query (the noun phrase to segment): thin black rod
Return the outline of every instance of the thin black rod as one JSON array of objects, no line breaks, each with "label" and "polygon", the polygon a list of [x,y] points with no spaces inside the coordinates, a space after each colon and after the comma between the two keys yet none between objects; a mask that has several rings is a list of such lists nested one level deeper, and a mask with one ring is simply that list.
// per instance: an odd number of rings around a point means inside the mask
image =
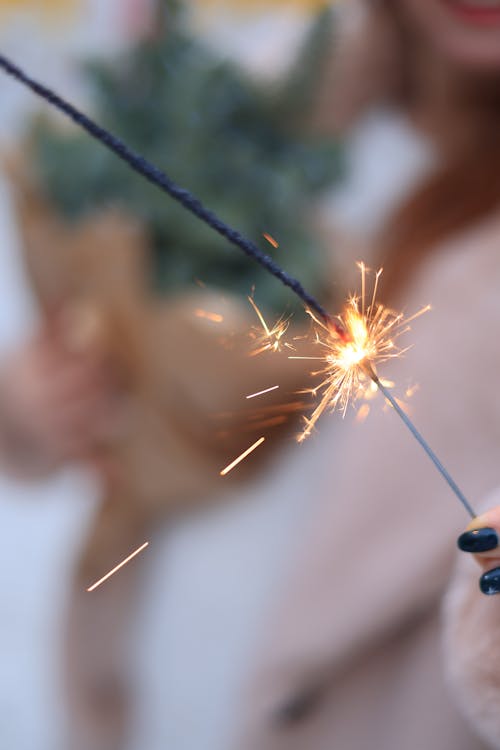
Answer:
[{"label": "thin black rod", "polygon": [[373,373],[372,379],[384,396],[394,409],[403,422],[426,453],[449,486],[472,518],[476,518],[477,515],[461,490],[423,437],[405,412],[400,406],[397,401],[386,387],[381,382],[377,376]]},{"label": "thin black rod", "polygon": [[0,67],[10,76],[30,89],[36,94],[88,132],[92,137],[114,153],[131,168],[167,194],[258,263],[290,289],[310,308],[315,311],[328,323],[332,323],[331,317],[315,298],[307,292],[299,281],[284,271],[272,258],[261,251],[253,242],[225,223],[214,213],[203,205],[201,201],[188,190],[176,184],[170,177],[140,154],[136,153],[119,138],[99,125],[53,91],[30,77],[20,68],[0,53]]}]

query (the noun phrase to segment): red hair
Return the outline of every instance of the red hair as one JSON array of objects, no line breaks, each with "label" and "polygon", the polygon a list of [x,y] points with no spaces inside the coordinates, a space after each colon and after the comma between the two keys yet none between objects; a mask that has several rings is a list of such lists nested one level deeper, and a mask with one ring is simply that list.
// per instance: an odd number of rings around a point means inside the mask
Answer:
[{"label": "red hair", "polygon": [[[380,261],[385,269],[382,293],[388,301],[405,286],[415,269],[447,238],[464,230],[496,210],[500,204],[500,84],[499,75],[470,80],[464,75],[457,120],[459,126],[461,113],[471,120],[472,126],[469,136],[452,155],[443,155],[440,165],[390,220],[377,243]],[[416,55],[418,41],[399,4],[391,0],[365,1],[366,18],[354,30],[341,36],[328,73],[321,88],[313,124],[318,129],[343,132],[372,105],[385,103],[409,111],[417,100]]]}]

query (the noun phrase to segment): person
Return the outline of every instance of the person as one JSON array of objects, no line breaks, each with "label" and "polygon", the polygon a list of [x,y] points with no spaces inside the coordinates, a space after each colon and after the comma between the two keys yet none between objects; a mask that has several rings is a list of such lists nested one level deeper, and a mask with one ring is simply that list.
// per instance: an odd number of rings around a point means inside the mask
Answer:
[{"label": "person", "polygon": [[[235,493],[255,509],[257,498],[287,508],[270,519],[267,513],[221,511],[216,521],[196,520],[174,534],[174,556],[165,556],[159,539],[141,609],[141,645],[136,657],[133,686],[139,709],[139,726],[129,744],[156,750],[169,742],[185,749],[197,730],[198,747],[267,748],[275,747],[420,749],[426,745],[457,750],[483,747],[475,729],[469,730],[449,697],[440,663],[438,607],[450,577],[454,551],[450,538],[463,526],[463,512],[391,412],[379,406],[362,425],[349,414],[343,422],[324,419],[319,432],[299,448],[293,444],[277,458],[272,474]],[[416,346],[383,372],[401,387],[418,380],[420,387],[410,405],[415,420],[466,490],[479,498],[498,483],[495,443],[498,422],[497,405],[488,387],[475,387],[478,360],[483,374],[498,369],[498,353],[490,343],[497,336],[496,291],[498,284],[495,147],[497,66],[489,29],[456,21],[454,6],[430,1],[394,0],[372,6],[371,17],[399,48],[398,80],[372,94],[396,100],[410,125],[379,120],[358,137],[358,156],[365,136],[377,153],[376,132],[386,146],[378,152],[378,179],[394,165],[394,135],[413,144],[426,140],[418,166],[420,185],[410,184],[416,173],[405,177],[407,208],[401,210],[381,246],[386,255],[386,297],[394,307],[414,309],[431,300],[436,310],[415,325]],[[105,639],[99,631],[86,654],[89,671],[121,633],[108,627]],[[79,743],[83,747],[116,748],[120,741],[107,725],[102,737],[90,734]],[[94,694],[94,714],[99,716],[114,699],[105,679]],[[208,705],[213,720],[231,724],[232,738],[213,731],[205,712]],[[209,472],[205,464],[186,463],[190,472],[202,486]],[[275,616],[255,616],[255,602],[278,608]],[[249,634],[247,620],[269,638],[259,646]],[[402,195],[401,182],[388,188],[395,202]],[[257,592],[250,608],[243,600],[252,584]],[[191,413],[199,416],[206,401],[195,399]],[[200,636],[212,657],[209,671]],[[234,387],[239,372],[226,368]],[[206,565],[214,549],[225,553]],[[231,659],[237,662],[238,675],[227,666]],[[344,195],[344,210],[355,216]],[[244,671],[253,673],[244,689]],[[383,67],[380,86],[388,80]],[[432,21],[437,6],[439,26]],[[231,630],[241,628],[239,641]],[[175,571],[180,559],[185,572]]]},{"label": "person", "polygon": [[[464,580],[452,574],[456,550],[454,539],[464,525],[464,510],[391,410],[373,409],[362,426],[350,415],[338,426],[324,419],[312,450],[303,461],[301,490],[310,500],[309,518],[291,548],[288,570],[274,590],[274,602],[262,627],[261,641],[248,658],[248,676],[240,694],[240,708],[230,748],[244,749],[382,747],[387,750],[435,747],[452,750],[499,747],[497,647],[494,641],[499,608],[479,590],[474,570]],[[355,196],[339,195],[339,203],[354,232],[356,253],[362,244],[363,197],[373,195],[396,174],[402,131],[407,132],[411,153],[421,152],[411,175],[399,175],[379,199],[380,212],[369,217],[368,242],[374,245],[371,261],[385,265],[384,296],[390,307],[412,311],[431,301],[434,310],[415,323],[411,350],[382,369],[400,390],[417,381],[419,388],[407,406],[414,420],[476,506],[498,485],[498,445],[499,405],[494,383],[500,362],[498,284],[500,280],[499,139],[500,12],[494,4],[432,0],[387,0],[361,3],[363,12],[346,42],[346,56],[337,60],[337,88],[320,114],[324,125],[333,111],[346,128],[358,118],[352,163],[359,170],[350,183],[361,188]],[[480,560],[491,571],[481,578],[483,592],[497,590],[499,560],[491,550]],[[474,522],[481,527],[499,529],[497,509]],[[485,530],[482,538],[493,544],[494,532]],[[443,623],[439,607],[447,592]]]},{"label": "person", "polygon": [[[426,746],[470,750],[484,748],[481,731],[468,725],[452,699],[441,658],[439,606],[451,578],[455,551],[453,538],[463,527],[464,513],[434,469],[390,410],[383,410],[380,399],[363,425],[350,412],[343,421],[325,419],[304,446],[291,445],[274,460],[273,472],[234,492],[240,507],[225,506],[208,518],[200,515],[172,529],[156,528],[155,543],[138,617],[129,684],[133,699],[130,747],[160,748],[169,743],[184,748],[342,748],[383,747],[387,750],[419,750]],[[497,372],[499,355],[490,342],[499,336],[496,304],[500,267],[495,250],[498,237],[496,146],[498,60],[491,38],[496,28],[462,18],[463,11],[436,1],[393,0],[366,6],[369,36],[383,38],[384,65],[371,64],[365,38],[359,42],[365,61],[356,60],[362,84],[373,84],[370,91],[355,90],[354,73],[343,72],[350,95],[356,92],[358,112],[370,104],[391,102],[397,111],[364,121],[353,138],[353,166],[360,169],[335,203],[355,236],[356,253],[380,233],[379,248],[372,251],[371,264],[385,263],[384,299],[395,308],[413,311],[430,301],[435,310],[414,324],[414,348],[382,370],[400,388],[420,384],[408,407],[418,426],[469,495],[479,499],[499,483],[496,449],[498,406],[488,387],[476,387],[478,361],[482,373]],[[115,748],[124,742],[122,703],[113,700],[114,671],[106,672],[109,644],[123,646],[122,631],[112,625],[107,619],[106,637],[87,639],[80,661],[95,690],[81,696],[79,733],[72,747]],[[127,579],[121,576],[100,603],[126,623],[133,611],[118,600]],[[196,461],[177,461],[179,477],[194,476],[202,488],[213,471],[197,454]],[[212,397],[183,404],[183,419],[204,424],[203,410]],[[235,390],[241,374],[236,366],[218,368]],[[411,153],[414,167],[402,175],[397,163]],[[355,114],[340,100],[337,111],[352,122]],[[117,707],[116,727],[102,716]],[[362,237],[359,230],[368,207],[373,208]],[[80,623],[81,608],[73,609],[73,622]],[[349,267],[356,256],[346,251]]]}]

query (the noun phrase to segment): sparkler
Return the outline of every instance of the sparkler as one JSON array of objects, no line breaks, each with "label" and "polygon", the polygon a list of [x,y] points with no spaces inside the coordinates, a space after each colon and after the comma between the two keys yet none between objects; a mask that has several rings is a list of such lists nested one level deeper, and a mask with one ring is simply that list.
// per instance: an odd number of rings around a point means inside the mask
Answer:
[{"label": "sparkler", "polygon": [[[317,300],[307,292],[299,281],[287,273],[253,243],[223,221],[190,192],[176,184],[171,178],[109,131],[99,125],[49,88],[31,77],[0,53],[0,68],[19,83],[28,88],[72,121],[144,178],[168,195],[259,264],[293,291],[307,306],[307,310],[316,323],[316,343],[325,348],[325,354],[317,359],[323,360],[324,367],[316,373],[324,376],[322,381],[312,392],[322,394],[320,403],[308,420],[301,439],[309,435],[320,416],[326,408],[334,409],[339,406],[344,411],[350,399],[359,397],[368,381],[374,383],[410,430],[471,516],[476,515],[464,496],[403,410],[378,377],[375,369],[377,364],[402,353],[393,342],[402,334],[410,320],[376,303],[376,288],[380,272],[376,276],[372,301],[365,310],[365,268],[362,264],[362,297],[351,297],[343,316],[336,319],[332,318]],[[269,350],[280,351],[283,346],[291,347],[282,340],[290,319],[281,319],[270,330],[255,304],[250,300],[259,318],[264,330],[257,353]]]},{"label": "sparkler", "polygon": [[430,309],[428,305],[409,318],[388,308],[377,302],[377,292],[382,269],[376,272],[370,303],[366,299],[366,282],[367,270],[364,263],[358,263],[361,273],[361,296],[350,295],[344,312],[337,319],[335,328],[319,319],[311,310],[306,310],[313,320],[315,328],[315,343],[324,351],[321,356],[308,358],[321,361],[324,365],[312,375],[324,376],[319,385],[308,391],[314,395],[321,394],[320,402],[306,422],[305,429],[299,437],[299,443],[310,435],[323,412],[327,409],[333,411],[338,408],[345,415],[348,404],[365,395],[368,387],[375,381],[377,365],[405,352],[396,344],[400,336],[410,330],[409,323]]}]

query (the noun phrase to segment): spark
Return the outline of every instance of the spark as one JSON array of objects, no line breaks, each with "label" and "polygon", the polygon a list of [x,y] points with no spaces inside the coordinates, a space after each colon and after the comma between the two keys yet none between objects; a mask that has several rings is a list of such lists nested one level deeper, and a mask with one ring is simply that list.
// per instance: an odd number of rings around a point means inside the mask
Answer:
[{"label": "spark", "polygon": [[216,313],[210,312],[200,309],[196,309],[194,313],[196,317],[203,318],[213,322],[218,323],[222,322],[224,319],[222,315]]},{"label": "spark", "polygon": [[295,348],[283,339],[284,336],[288,329],[290,322],[290,318],[280,317],[272,327],[268,326],[260,310],[251,296],[247,297],[258,318],[262,328],[258,333],[256,343],[256,348],[251,353],[252,357],[267,351],[279,352],[286,348],[293,350]]},{"label": "spark", "polygon": [[242,461],[259,446],[265,441],[265,437],[261,437],[251,446],[227,466],[222,470],[220,472],[220,476],[224,476],[228,474],[232,469]]},{"label": "spark", "polygon": [[305,419],[305,426],[298,438],[300,443],[311,434],[318,420],[326,409],[332,411],[339,409],[344,416],[349,403],[369,394],[376,380],[376,369],[379,364],[403,354],[407,349],[402,349],[397,345],[398,338],[411,329],[409,323],[431,308],[427,305],[410,317],[386,307],[376,300],[382,268],[375,273],[370,297],[367,291],[368,271],[364,263],[358,263],[361,274],[361,295],[350,295],[342,314],[331,324],[320,319],[308,308],[307,312],[313,320],[315,329],[315,343],[322,351],[322,355],[316,358],[322,361],[323,367],[311,374],[322,377],[318,385],[307,391],[315,396],[319,394],[320,400],[310,417]]},{"label": "spark", "polygon": [[279,384],[274,386],[266,389],[246,396],[246,399],[250,399],[266,394],[279,388]]},{"label": "spark", "polygon": [[279,248],[279,244],[277,240],[271,235],[267,233],[263,233],[263,237],[276,249]]},{"label": "spark", "polygon": [[88,588],[87,587],[87,592],[91,592],[94,590],[136,556],[149,545],[149,542],[145,542],[138,548],[111,570],[100,579]]}]

